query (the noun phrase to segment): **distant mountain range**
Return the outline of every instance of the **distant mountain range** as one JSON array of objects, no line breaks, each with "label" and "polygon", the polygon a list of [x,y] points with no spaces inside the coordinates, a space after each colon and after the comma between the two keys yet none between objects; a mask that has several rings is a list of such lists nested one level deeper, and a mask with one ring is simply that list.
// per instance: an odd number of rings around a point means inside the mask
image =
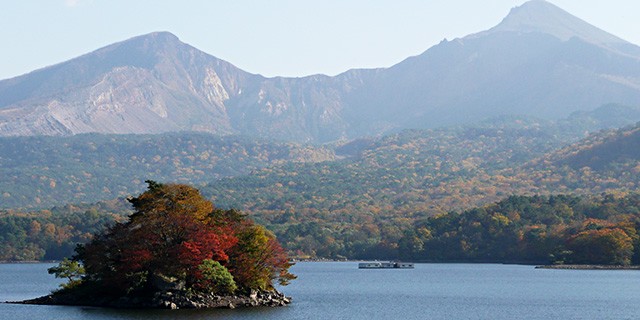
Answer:
[{"label": "distant mountain range", "polygon": [[591,110],[606,103],[637,105],[640,100],[640,48],[588,24],[548,2],[533,0],[513,9],[501,23],[489,30],[450,41],[445,40],[420,55],[409,58],[387,69],[351,70],[334,77],[319,75],[297,78],[267,78],[247,72],[181,42],[172,33],[160,32],[141,36],[108,46],[72,60],[0,82],[0,136],[69,135],[84,133],[156,133],[182,131],[201,131],[224,135],[238,134],[269,139],[319,143],[350,140],[366,136],[376,136],[408,128],[431,128],[453,124],[460,124],[501,115],[529,115],[549,119],[559,119],[577,111]]}]

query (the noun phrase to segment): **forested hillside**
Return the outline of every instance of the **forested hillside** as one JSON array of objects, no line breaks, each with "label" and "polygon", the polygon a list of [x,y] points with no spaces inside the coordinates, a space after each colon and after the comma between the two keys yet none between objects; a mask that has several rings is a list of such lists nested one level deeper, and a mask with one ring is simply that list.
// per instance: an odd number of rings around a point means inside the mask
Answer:
[{"label": "forested hillside", "polygon": [[[347,158],[340,161],[305,164],[289,164],[256,170],[250,175],[216,181],[204,188],[204,192],[210,195],[218,205],[225,207],[237,207],[252,213],[262,213],[273,219],[287,212],[309,219],[324,220],[317,214],[361,214],[381,211],[393,216],[408,216],[417,212],[440,213],[453,209],[462,209],[498,200],[512,194],[563,193],[575,192],[585,194],[619,190],[634,190],[633,178],[638,175],[623,169],[637,164],[638,158],[627,158],[623,168],[619,164],[611,166],[611,172],[595,172],[590,168],[575,168],[562,164],[563,154],[574,153],[614,133],[605,131],[592,135],[578,143],[556,150],[570,141],[578,140],[583,130],[577,115],[572,120],[555,123],[523,118],[503,118],[465,127],[406,131],[378,139],[357,141],[336,149],[336,154]],[[636,129],[621,129],[617,135],[627,136]]]},{"label": "forested hillside", "polygon": [[[301,163],[323,163],[328,166],[357,169],[361,178],[368,175],[401,178],[409,171],[417,170],[420,175],[436,175],[438,179],[453,176],[468,177],[482,171],[514,167],[550,151],[583,138],[589,132],[626,125],[640,120],[640,108],[617,105],[605,105],[593,111],[576,113],[565,119],[554,121],[525,117],[507,116],[489,119],[466,127],[449,127],[431,130],[411,130],[384,137],[370,138],[319,146],[261,140],[236,136],[217,136],[205,133],[170,133],[158,135],[111,135],[89,134],[66,137],[0,137],[0,185],[0,208],[44,208],[69,203],[87,203],[127,196],[142,191],[146,179],[186,183],[201,186],[221,178],[244,176],[263,167],[272,170],[305,170]],[[405,192],[399,188],[396,193]]]},{"label": "forested hillside", "polygon": [[111,135],[89,134],[66,137],[0,137],[0,188],[0,208],[47,208],[68,203],[92,202],[129,196],[144,190],[144,181],[148,179],[163,181],[187,182],[198,186],[219,178],[246,174],[256,169],[288,162],[311,162],[334,160],[333,151],[326,148],[279,142],[272,142],[233,136],[223,137],[205,133],[169,133],[160,135]]},{"label": "forested hillside", "polygon": [[584,167],[588,167],[597,171],[603,171],[615,169],[613,166],[626,164],[640,158],[640,126],[636,126],[625,130],[610,131],[599,135],[592,136],[573,148],[562,149],[551,156],[551,160],[558,166],[566,165],[574,169],[580,169]]},{"label": "forested hillside", "polygon": [[[472,126],[424,130],[409,130],[385,137],[357,140],[332,149],[280,143],[251,143],[235,137],[220,138],[204,134],[185,134],[154,136],[77,136],[74,143],[53,138],[18,138],[24,143],[10,146],[0,161],[16,168],[30,168],[39,172],[28,176],[8,175],[16,185],[6,182],[3,190],[21,190],[20,178],[42,184],[40,193],[23,193],[31,196],[56,195],[49,190],[66,190],[62,195],[76,194],[76,188],[84,188],[97,194],[112,182],[130,189],[132,179],[142,179],[145,171],[154,177],[162,175],[169,180],[190,179],[204,183],[211,176],[226,176],[252,171],[248,174],[216,180],[200,188],[220,208],[238,208],[276,233],[287,249],[297,256],[366,258],[378,252],[412,255],[421,259],[454,259],[454,256],[434,256],[418,251],[399,251],[400,239],[420,221],[455,211],[461,211],[498,201],[513,195],[575,194],[581,197],[605,192],[618,198],[637,191],[639,157],[633,151],[638,142],[638,126],[600,132],[567,146],[567,141],[576,140],[584,134],[585,128],[602,126],[618,121],[614,111],[607,120],[594,120],[592,115],[578,114],[559,122],[517,117],[505,117],[485,121]],[[85,241],[86,230],[126,215],[130,208],[99,203],[95,205],[67,206],[46,210],[7,210],[1,214],[3,259],[29,259],[58,258],[70,252],[75,243]],[[76,182],[50,181],[57,174],[76,177]],[[116,195],[106,193],[105,197],[128,196],[125,188]],[[100,161],[100,154],[110,154],[106,165]],[[90,217],[74,225],[74,221],[82,220],[83,213]],[[482,259],[470,254],[463,259]],[[95,177],[82,172],[98,172]],[[39,162],[52,164],[38,167]]]},{"label": "forested hillside", "polygon": [[[637,126],[616,131],[603,131],[576,144],[541,156],[555,144],[553,137],[534,130],[521,129],[507,130],[470,128],[439,135],[431,140],[435,132],[411,131],[391,136],[368,144],[357,159],[350,161],[292,165],[259,170],[248,176],[222,180],[209,185],[204,189],[218,205],[242,208],[276,231],[286,245],[302,254],[354,256],[377,241],[391,235],[397,235],[408,229],[414,220],[484,205],[514,195],[536,195],[565,194],[589,195],[605,193],[620,195],[638,191],[640,158],[631,156],[632,151],[625,151],[637,143],[632,137],[638,131]],[[573,168],[560,160],[582,154],[580,150],[588,150],[594,155],[600,150],[608,154],[608,143],[614,143],[625,157],[614,157],[608,162],[598,162],[604,171],[586,167]],[[345,243],[354,244],[353,237],[363,240],[358,248],[346,249]],[[366,231],[358,236],[353,235],[360,228]],[[331,244],[340,248],[331,253]],[[610,159],[603,153],[598,159]]]},{"label": "forested hillside", "polygon": [[53,208],[49,210],[32,211],[16,210],[0,210],[0,261],[59,260],[72,255],[76,244],[89,242],[92,235],[102,230],[108,225],[118,221],[123,221],[132,210],[130,205],[124,198],[90,205],[67,205]]},{"label": "forested hillside", "polygon": [[474,261],[587,264],[607,264],[626,265],[640,263],[640,244],[637,231],[640,226],[640,194],[634,194],[620,198],[610,195],[585,197],[565,196],[531,197],[513,196],[497,203],[467,210],[461,213],[453,213],[431,217],[415,223],[413,228],[396,241],[397,246],[391,241],[382,241],[378,246],[379,250],[372,250],[370,255],[403,257],[407,259],[430,261]]}]

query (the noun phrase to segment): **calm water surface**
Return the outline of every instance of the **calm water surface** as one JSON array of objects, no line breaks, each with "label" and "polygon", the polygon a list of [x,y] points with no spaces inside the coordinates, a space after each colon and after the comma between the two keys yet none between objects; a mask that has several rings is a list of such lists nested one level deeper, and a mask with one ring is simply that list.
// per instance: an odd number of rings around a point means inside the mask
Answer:
[{"label": "calm water surface", "polygon": [[[253,319],[379,319],[390,318],[413,319],[638,319],[640,315],[640,271],[614,271],[540,270],[530,266],[475,264],[417,264],[414,270],[359,270],[354,262],[334,263],[309,262],[296,264],[291,270],[300,278],[281,290],[294,298],[293,305],[281,308],[256,308],[229,310],[116,310],[97,308],[0,304],[0,319]],[[0,264],[0,301],[27,299],[46,294],[57,286],[58,281],[45,272],[51,264]]]}]

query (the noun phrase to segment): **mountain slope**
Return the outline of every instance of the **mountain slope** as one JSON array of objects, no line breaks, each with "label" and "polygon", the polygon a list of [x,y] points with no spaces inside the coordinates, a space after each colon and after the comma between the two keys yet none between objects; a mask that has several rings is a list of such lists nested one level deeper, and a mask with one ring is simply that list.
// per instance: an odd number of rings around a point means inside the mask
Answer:
[{"label": "mountain slope", "polygon": [[245,80],[249,75],[222,61],[214,58],[180,42],[176,37],[168,33],[154,33],[109,46],[67,62],[0,83],[0,104],[3,117],[15,121],[3,121],[2,130],[10,135],[57,134],[74,134],[90,132],[115,133],[156,133],[165,131],[200,130],[227,133],[233,132],[224,111],[224,101],[229,95],[226,90]]},{"label": "mountain slope", "polygon": [[[387,70],[369,86],[364,86],[352,105],[364,107],[354,112],[354,117],[366,110],[384,114],[389,124],[404,127],[432,127],[444,124],[458,124],[480,118],[502,114],[520,114],[557,119],[579,110],[589,110],[610,102],[636,105],[640,94],[640,56],[638,48],[585,23],[545,1],[533,1],[513,10],[500,25],[488,31],[449,41],[444,41],[418,56],[407,59]],[[621,52],[622,46],[634,49]]]},{"label": "mountain slope", "polygon": [[577,170],[587,167],[594,170],[603,172],[607,170],[620,171],[620,168],[626,165],[633,164],[630,168],[632,172],[636,173],[640,171],[640,167],[635,167],[640,161],[640,124],[626,129],[614,131],[610,131],[595,135],[570,148],[560,150],[549,157],[556,166],[560,166],[567,165],[573,169]]},{"label": "mountain slope", "polygon": [[22,76],[0,82],[0,134],[5,136],[28,135],[65,135],[91,132],[108,133],[156,133],[178,131],[204,131],[219,134],[242,133],[260,137],[304,141],[329,135],[330,139],[339,138],[344,126],[338,113],[340,95],[332,89],[324,90],[323,82],[337,82],[328,77],[317,76],[298,79],[280,78],[269,79],[245,72],[224,61],[218,59],[181,42],[171,33],[159,32],[130,39],[98,50],[73,60]]},{"label": "mountain slope", "polygon": [[388,69],[351,70],[334,77],[318,75],[299,78],[268,78],[248,73],[179,41],[173,34],[161,32],[133,38],[101,49],[70,61],[0,82],[0,136],[36,135],[66,135],[91,132],[110,133],[156,133],[172,131],[204,131],[219,134],[240,134],[264,138],[321,143],[384,134],[407,128],[427,128],[471,122],[479,119],[508,114],[530,115],[556,120],[578,110],[590,110],[607,103],[634,105],[640,101],[640,48],[594,27],[545,1],[533,0],[513,9],[501,23],[492,29],[436,45],[419,56],[409,58]]},{"label": "mountain slope", "polygon": [[498,25],[484,33],[484,34],[506,32],[531,33],[529,32],[542,33],[552,35],[563,41],[576,37],[591,43],[603,45],[603,46],[624,44],[625,41],[615,36],[603,31],[572,15],[552,4],[543,0],[534,0],[526,3],[521,6],[513,8],[507,17]]},{"label": "mountain slope", "polygon": [[[288,211],[305,219],[340,219],[369,212],[379,212],[380,218],[410,217],[425,212],[432,214],[479,205],[500,199],[511,194],[528,194],[566,192],[588,193],[627,188],[627,181],[638,177],[634,174],[618,179],[606,179],[607,173],[590,182],[588,173],[558,164],[548,157],[562,147],[570,154],[591,138],[584,138],[588,128],[605,129],[619,121],[640,119],[640,109],[617,106],[604,106],[592,112],[581,112],[559,121],[550,121],[526,117],[503,117],[465,126],[423,130],[409,130],[376,139],[354,141],[336,149],[336,155],[343,158],[339,161],[298,164],[287,164],[254,171],[250,174],[213,182],[202,191],[212,196],[218,205],[237,208],[273,219]],[[619,169],[610,177],[617,177],[624,172]]]}]

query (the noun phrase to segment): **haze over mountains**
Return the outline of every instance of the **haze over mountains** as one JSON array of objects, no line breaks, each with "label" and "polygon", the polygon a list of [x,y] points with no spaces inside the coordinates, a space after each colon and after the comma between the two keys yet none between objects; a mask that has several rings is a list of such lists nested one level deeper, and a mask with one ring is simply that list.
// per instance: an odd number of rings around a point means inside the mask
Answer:
[{"label": "haze over mountains", "polygon": [[18,77],[0,81],[0,136],[40,135],[68,135],[91,132],[108,133],[154,133],[180,131],[203,131],[218,134],[239,134],[263,138],[320,143],[384,134],[406,128],[429,128],[451,124],[459,124],[505,114],[533,115],[541,118],[558,119],[580,110],[591,110],[608,103],[637,105],[640,100],[640,48],[594,27],[545,1],[533,0],[513,9],[501,23],[489,30],[450,41],[445,40],[421,54],[407,59],[388,69],[369,69],[351,70],[334,77],[319,75],[300,78],[267,78],[244,71],[179,41],[178,37],[166,32],[151,33],[111,45],[75,59]]}]

